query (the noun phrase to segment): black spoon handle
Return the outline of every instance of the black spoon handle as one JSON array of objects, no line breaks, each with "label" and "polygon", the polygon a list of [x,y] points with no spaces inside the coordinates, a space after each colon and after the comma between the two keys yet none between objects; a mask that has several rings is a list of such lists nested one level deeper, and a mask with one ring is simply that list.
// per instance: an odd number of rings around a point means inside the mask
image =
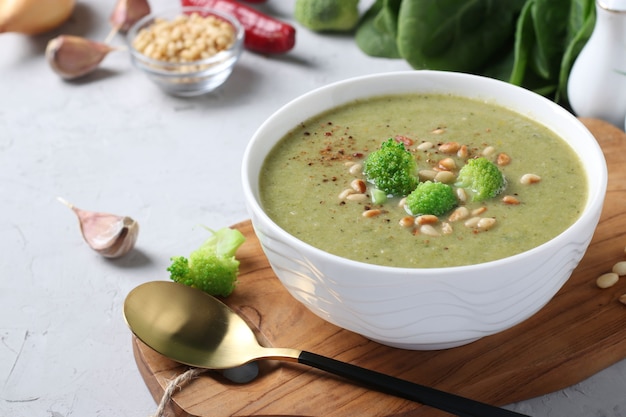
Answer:
[{"label": "black spoon handle", "polygon": [[301,351],[297,362],[362,383],[383,392],[414,401],[463,417],[530,417],[525,415],[452,394],[397,378],[364,368],[305,351]]}]

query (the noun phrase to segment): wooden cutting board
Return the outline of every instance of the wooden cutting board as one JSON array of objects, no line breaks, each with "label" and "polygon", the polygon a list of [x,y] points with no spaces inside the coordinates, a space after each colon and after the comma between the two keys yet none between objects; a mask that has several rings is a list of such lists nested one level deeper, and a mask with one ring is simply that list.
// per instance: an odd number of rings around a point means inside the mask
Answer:
[{"label": "wooden cutting board", "polygon": [[[600,224],[588,251],[568,282],[547,306],[531,318],[511,329],[458,348],[436,351],[407,351],[384,346],[327,323],[311,313],[289,295],[271,271],[249,221],[234,225],[248,238],[237,254],[241,262],[240,285],[225,302],[256,326],[261,344],[303,349],[496,405],[503,405],[553,392],[578,382],[626,357],[626,306],[618,302],[618,297],[626,292],[626,277],[612,288],[601,290],[595,286],[595,277],[610,270],[615,262],[626,259],[626,133],[608,124],[594,119],[581,119],[602,145],[609,167],[608,191]],[[267,416],[353,416],[358,415],[435,417],[448,414],[414,403],[368,390],[320,371],[292,363],[261,362],[259,377],[249,384],[233,384],[212,371],[201,375],[176,391],[167,408],[178,417]],[[156,353],[133,337],[134,355],[141,374],[155,400],[159,402],[169,381],[188,369]]]}]

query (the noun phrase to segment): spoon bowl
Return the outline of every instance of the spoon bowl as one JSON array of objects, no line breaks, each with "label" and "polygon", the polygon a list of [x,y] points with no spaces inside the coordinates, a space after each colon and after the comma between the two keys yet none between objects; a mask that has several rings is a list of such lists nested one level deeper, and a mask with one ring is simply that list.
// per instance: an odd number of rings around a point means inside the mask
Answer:
[{"label": "spoon bowl", "polygon": [[224,303],[204,292],[175,282],[155,281],[142,284],[131,291],[126,298],[123,311],[125,319],[132,332],[144,343],[159,353],[175,361],[195,367],[220,370],[238,367],[257,360],[272,359],[301,363],[366,385],[380,391],[437,408],[459,416],[472,417],[501,417],[524,416],[518,413],[486,404],[407,381],[357,366],[298,349],[265,347],[261,346],[247,323]]},{"label": "spoon bowl", "polygon": [[293,349],[275,349],[261,347],[252,330],[244,320],[227,306],[215,298],[199,290],[175,282],[155,281],[141,285],[130,292],[124,304],[124,317],[129,327],[140,340],[157,352],[177,362],[196,367],[219,370],[234,368],[255,360],[276,358],[297,360],[300,351]]}]

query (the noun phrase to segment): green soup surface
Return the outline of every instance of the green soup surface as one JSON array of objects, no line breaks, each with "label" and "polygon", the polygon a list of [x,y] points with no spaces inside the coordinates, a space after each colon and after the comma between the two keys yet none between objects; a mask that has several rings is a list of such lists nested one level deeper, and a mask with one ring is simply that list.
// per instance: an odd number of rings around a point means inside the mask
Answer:
[{"label": "green soup surface", "polygon": [[[262,206],[270,217],[281,227],[306,243],[336,255],[363,262],[386,266],[427,268],[457,266],[487,262],[520,253],[546,242],[566,229],[578,218],[586,202],[587,186],[581,162],[567,143],[544,126],[522,115],[499,106],[471,99],[446,95],[422,95],[408,94],[376,97],[349,103],[304,121],[281,139],[268,156],[262,167],[259,186]],[[500,195],[487,201],[475,202],[456,187],[460,207],[466,208],[465,217],[455,220],[450,211],[432,223],[433,218],[409,219],[400,197],[392,197],[382,204],[372,203],[372,184],[366,182],[366,192],[357,191],[360,180],[365,180],[361,167],[367,155],[389,138],[402,141],[418,162],[420,179],[424,180],[443,171],[449,172],[438,177],[454,186],[454,177],[469,158],[484,156],[496,162],[507,180],[507,187]],[[535,181],[522,183],[524,174],[533,174]],[[490,227],[477,227],[478,219],[494,219],[484,222]]]}]

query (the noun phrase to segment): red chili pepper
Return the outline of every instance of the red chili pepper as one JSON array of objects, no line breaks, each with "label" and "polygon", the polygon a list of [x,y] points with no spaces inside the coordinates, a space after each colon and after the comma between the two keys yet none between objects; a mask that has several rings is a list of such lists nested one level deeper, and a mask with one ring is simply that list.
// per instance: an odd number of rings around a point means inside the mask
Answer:
[{"label": "red chili pepper", "polygon": [[182,6],[193,6],[213,8],[230,14],[237,18],[245,30],[244,46],[248,49],[256,52],[268,54],[280,53],[284,53],[292,49],[295,44],[295,28],[286,23],[264,14],[255,9],[232,0],[181,0]]}]

